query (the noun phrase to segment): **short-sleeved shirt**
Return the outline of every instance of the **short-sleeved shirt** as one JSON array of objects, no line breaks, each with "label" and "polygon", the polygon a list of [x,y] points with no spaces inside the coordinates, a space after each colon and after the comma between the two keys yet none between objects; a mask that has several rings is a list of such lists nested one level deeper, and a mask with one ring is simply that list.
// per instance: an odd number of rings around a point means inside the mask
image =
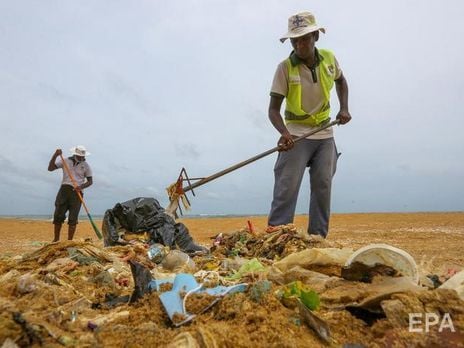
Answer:
[{"label": "short-sleeved shirt", "polygon": [[[300,77],[302,93],[302,109],[306,111],[309,114],[313,114],[319,111],[322,107],[324,103],[324,95],[320,83],[320,71],[319,64],[316,68],[317,80],[315,83],[313,80],[311,69],[300,60],[293,52],[290,57],[291,60],[294,65],[298,64]],[[288,93],[288,70],[286,60],[283,60],[278,66],[275,73],[271,89],[271,95],[278,95],[286,97]],[[288,130],[292,135],[299,136],[311,131],[312,127],[302,124],[290,123],[286,125]],[[324,139],[333,137],[333,129],[330,127],[307,138],[310,139]],[[335,80],[341,76],[342,72],[336,59],[335,60]],[[318,54],[319,60],[324,58]]]},{"label": "short-sleeved shirt", "polygon": [[[92,171],[89,165],[86,161],[74,162],[72,158],[64,158],[70,170],[72,175],[76,182],[78,186],[83,185],[86,181],[86,177],[92,177]],[[73,183],[66,170],[63,169],[62,185],[69,185],[73,186]],[[59,168],[63,168],[63,164],[61,159],[57,159],[55,165]]]}]

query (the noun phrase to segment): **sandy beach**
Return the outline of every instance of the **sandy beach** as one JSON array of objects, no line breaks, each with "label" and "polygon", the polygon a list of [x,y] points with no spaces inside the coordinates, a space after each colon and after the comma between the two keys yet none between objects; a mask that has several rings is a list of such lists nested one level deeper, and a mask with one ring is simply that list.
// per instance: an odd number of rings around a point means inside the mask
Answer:
[{"label": "sandy beach", "polygon": [[[355,249],[371,243],[386,243],[404,249],[414,257],[417,263],[426,262],[436,271],[440,271],[442,267],[464,266],[464,255],[461,250],[464,243],[464,211],[453,213],[388,213],[336,214],[332,216],[328,240],[337,242],[343,247],[350,247]],[[12,256],[36,250],[52,239],[52,225],[50,221],[4,218],[0,220],[0,237],[2,241],[0,248],[0,256]],[[178,220],[185,224],[196,241],[206,246],[211,246],[212,238],[221,232],[233,232],[247,227],[247,221],[251,222],[256,231],[263,232],[266,226],[266,216],[214,218],[186,218]],[[89,222],[85,220],[80,222],[76,235],[76,240],[89,238],[98,240]],[[307,216],[297,216],[294,222],[297,228],[305,230],[307,225]],[[67,234],[65,225],[60,239],[65,240]],[[101,221],[96,220],[97,226],[101,227]]]}]

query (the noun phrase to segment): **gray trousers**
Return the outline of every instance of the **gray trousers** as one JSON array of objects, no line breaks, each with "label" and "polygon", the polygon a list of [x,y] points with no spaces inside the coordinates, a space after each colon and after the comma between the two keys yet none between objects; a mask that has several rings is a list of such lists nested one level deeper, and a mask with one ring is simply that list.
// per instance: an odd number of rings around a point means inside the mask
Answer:
[{"label": "gray trousers", "polygon": [[309,167],[310,185],[309,224],[307,233],[316,234],[326,237],[328,233],[330,211],[332,178],[335,173],[337,160],[339,155],[333,138],[319,140],[305,139],[298,141],[291,150],[280,152],[277,159],[274,169],[275,180],[272,205],[268,220],[269,226],[274,226],[291,223],[293,222],[298,195],[302,179],[306,168]]}]

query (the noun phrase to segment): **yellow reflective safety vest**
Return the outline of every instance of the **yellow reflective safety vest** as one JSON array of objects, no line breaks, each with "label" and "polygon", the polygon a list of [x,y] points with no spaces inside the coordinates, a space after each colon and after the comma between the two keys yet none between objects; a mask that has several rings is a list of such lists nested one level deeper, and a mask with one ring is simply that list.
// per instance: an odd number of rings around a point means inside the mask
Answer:
[{"label": "yellow reflective safety vest", "polygon": [[318,112],[311,115],[303,110],[301,101],[302,97],[302,92],[301,81],[299,71],[299,64],[293,66],[289,57],[286,61],[288,72],[288,92],[286,98],[285,123],[297,123],[315,127],[320,125],[330,118],[330,92],[334,85],[335,71],[335,59],[333,53],[324,49],[318,49],[318,54],[324,58],[319,61],[320,81],[320,85],[322,89],[324,100],[323,106],[321,108]]}]

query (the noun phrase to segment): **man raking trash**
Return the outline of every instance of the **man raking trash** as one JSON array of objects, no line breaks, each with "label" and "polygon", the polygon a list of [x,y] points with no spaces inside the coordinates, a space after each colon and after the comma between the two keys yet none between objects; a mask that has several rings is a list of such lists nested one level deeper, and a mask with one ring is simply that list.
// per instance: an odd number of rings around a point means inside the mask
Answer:
[{"label": "man raking trash", "polygon": [[[338,154],[333,136],[332,128],[327,128],[322,131],[307,137],[296,143],[294,139],[313,129],[316,129],[330,120],[330,92],[335,84],[340,107],[336,117],[340,124],[345,124],[352,119],[348,109],[348,85],[336,59],[331,51],[314,47],[320,32],[325,33],[325,29],[318,25],[313,14],[309,12],[301,12],[291,16],[288,20],[288,31],[280,40],[290,39],[293,50],[287,58],[279,64],[275,73],[270,95],[269,118],[273,125],[281,135],[277,143],[283,148],[278,157],[274,168],[275,180],[272,204],[268,220],[268,231],[272,232],[274,227],[293,222],[298,195],[302,179],[307,167],[309,167],[310,183],[310,196],[308,233],[326,237],[328,233],[332,178],[335,173]],[[286,102],[284,117],[280,114],[281,106],[285,98]]]},{"label": "man raking trash", "polygon": [[[72,157],[63,158],[61,149],[57,149],[50,160],[48,167],[48,171],[53,171],[60,168],[63,168],[63,176],[60,189],[55,200],[55,209],[53,221],[54,227],[54,237],[53,242],[57,242],[60,238],[60,234],[62,225],[65,220],[66,212],[68,212],[68,240],[72,240],[75,233],[81,204],[83,204],[93,228],[98,238],[101,239],[102,235],[96,226],[83,199],[83,190],[92,185],[93,181],[92,176],[92,171],[85,158],[90,154],[83,145],[79,145],[70,149]],[[59,156],[60,160],[57,160]]]},{"label": "man raking trash", "polygon": [[[280,151],[274,170],[275,176],[274,195],[268,221],[268,231],[272,232],[275,227],[293,222],[297,199],[304,171],[309,167],[311,193],[310,200],[308,233],[326,237],[328,233],[332,178],[335,173],[338,155],[333,135],[332,125],[347,124],[352,119],[348,109],[348,85],[336,59],[331,51],[316,48],[315,44],[319,37],[319,32],[325,33],[325,29],[317,25],[314,15],[309,12],[301,12],[290,17],[288,21],[288,31],[281,39],[282,43],[289,37],[293,48],[289,57],[280,63],[275,74],[270,96],[269,111],[269,118],[273,125],[281,135],[276,147],[255,156],[207,177],[201,178],[189,178],[183,167],[176,182],[167,188],[170,204],[166,211],[176,216],[181,201],[187,210],[191,206],[185,194],[190,190],[194,196],[193,189],[275,152]],[[340,107],[335,121],[330,122],[330,92],[335,84]],[[281,115],[280,110],[284,99],[286,99],[285,118]]]}]

